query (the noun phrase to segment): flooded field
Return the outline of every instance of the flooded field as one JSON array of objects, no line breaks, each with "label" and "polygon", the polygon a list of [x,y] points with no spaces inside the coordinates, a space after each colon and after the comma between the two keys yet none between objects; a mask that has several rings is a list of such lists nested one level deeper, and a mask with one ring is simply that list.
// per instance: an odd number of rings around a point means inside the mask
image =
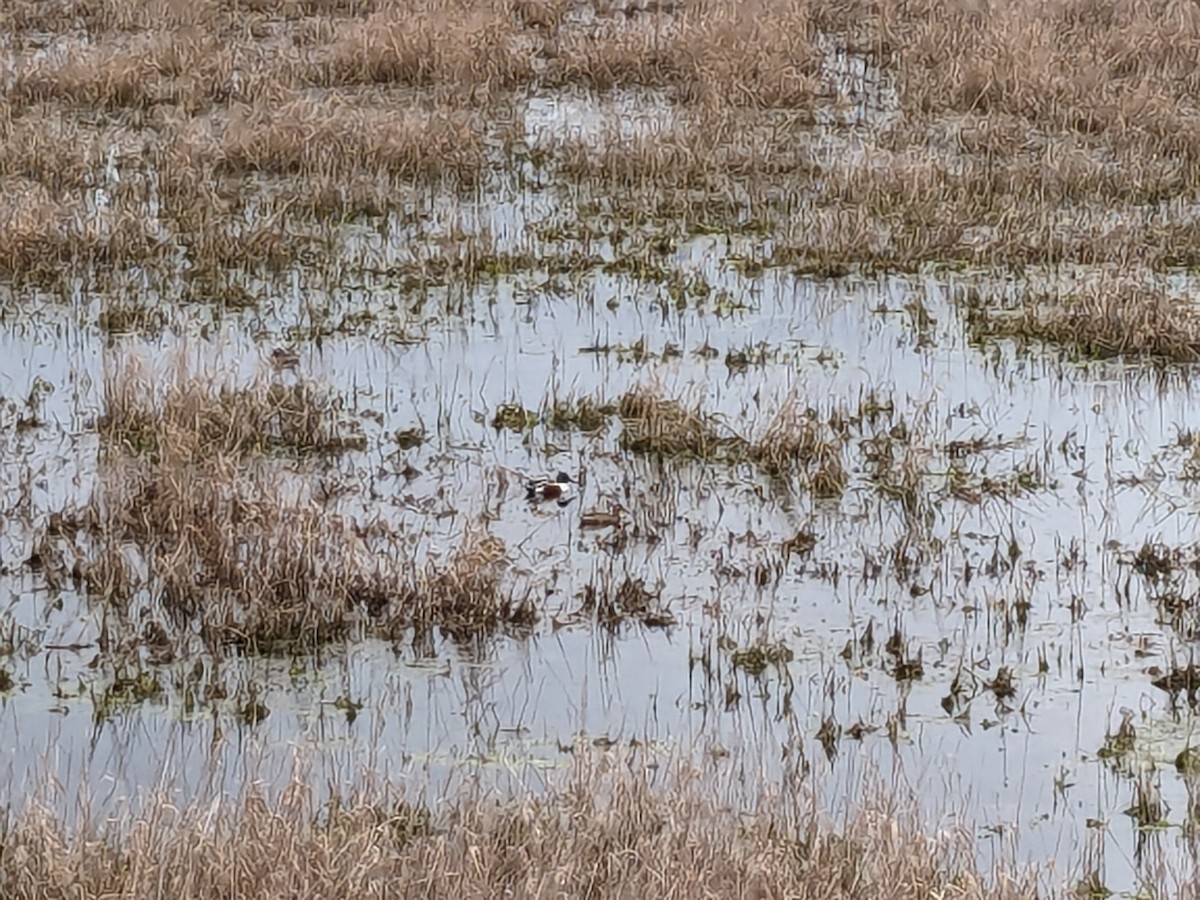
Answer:
[{"label": "flooded field", "polygon": [[[887,801],[912,812],[918,831],[966,848],[945,896],[1182,896],[1195,879],[1200,738],[1196,736],[1199,418],[1194,148],[1171,142],[1170,98],[1151,97],[1155,127],[1133,133],[1124,114],[1083,126],[1074,93],[1037,106],[1009,15],[954,8],[945,23],[908,4],[611,9],[550,2],[473,6],[491,50],[456,56],[445,4],[425,4],[423,25],[403,25],[404,4],[163,4],[161,27],[132,4],[19,2],[10,17],[3,157],[6,279],[0,294],[0,555],[0,797],[26,847],[31,808],[66,830],[108,821],[118,835],[152,800],[185,811],[257,791],[280,804],[302,785],[321,809],[386,788],[427,819],[405,820],[405,848],[468,793],[520,804],[555,793],[585,771],[634,771],[668,794],[674,773],[693,765],[704,801],[728,810],[819,808],[835,834]],[[991,29],[1009,41],[967,98],[923,61],[923,41],[958,22],[966,31],[941,52],[962,60]],[[1118,2],[1031,18],[1035,46],[1068,19],[1078,43],[1125,34],[1146,10]],[[1188,62],[1193,14],[1169,4],[1161,39],[1189,49],[1152,57],[1156,73]],[[569,504],[529,501],[525,481],[563,471],[576,482]],[[243,14],[248,43],[217,47]],[[412,70],[405,46],[440,48]],[[762,67],[736,63],[758,41]],[[1159,163],[1138,155],[1159,136]]]}]

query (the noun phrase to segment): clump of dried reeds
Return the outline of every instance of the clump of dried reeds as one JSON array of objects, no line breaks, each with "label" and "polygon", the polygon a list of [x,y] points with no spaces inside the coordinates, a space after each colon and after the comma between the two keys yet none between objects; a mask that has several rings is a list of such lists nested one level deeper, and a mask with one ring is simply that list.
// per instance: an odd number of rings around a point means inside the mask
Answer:
[{"label": "clump of dried reeds", "polygon": [[584,396],[585,397],[563,399],[555,401],[543,417],[550,428],[562,431],[576,430],[586,433],[594,433],[603,430],[608,424],[612,416],[619,411],[614,405]]},{"label": "clump of dried reeds", "polygon": [[188,371],[184,357],[180,356],[166,381],[157,379],[143,360],[133,358],[105,373],[106,411],[100,423],[101,436],[108,444],[136,454],[147,454],[179,464],[222,456],[238,458],[254,454],[285,454],[303,456],[318,453],[338,453],[366,446],[359,424],[345,415],[342,399],[308,380],[298,380],[289,384],[260,377],[244,387],[221,383],[215,378],[196,375]]},{"label": "clump of dried reeds", "polygon": [[391,615],[387,626],[393,634],[413,626],[424,627],[435,624],[447,634],[464,637],[474,633],[491,632],[501,627],[512,628],[527,627],[537,621],[538,613],[525,597],[515,595],[502,581],[509,564],[507,549],[503,541],[480,527],[468,527],[455,550],[444,560],[429,560],[421,567],[413,566],[390,605]]},{"label": "clump of dried reeds", "polygon": [[[547,146],[559,176],[622,195],[643,194],[647,203],[667,192],[709,192],[719,196],[728,192],[734,184],[757,199],[766,196],[763,190],[768,183],[776,192],[791,193],[806,189],[811,176],[820,171],[809,138],[792,122],[775,121],[768,112],[747,110],[718,104],[703,104],[685,108],[648,106],[646,127],[631,135],[623,132],[628,123],[612,122],[597,135],[575,135]],[[701,206],[696,197],[688,202]],[[656,114],[664,120],[654,124]]]},{"label": "clump of dried reeds", "polygon": [[825,424],[814,410],[801,409],[796,396],[790,397],[776,414],[762,435],[753,441],[719,428],[717,422],[697,408],[689,408],[678,400],[664,397],[653,387],[639,386],[622,395],[617,408],[623,423],[620,445],[633,452],[662,458],[693,459],[731,463],[752,463],[769,476],[782,479],[797,478],[799,487],[811,491],[815,497],[828,499],[840,497],[849,483],[849,473],[845,464],[846,434],[834,427],[835,415]]},{"label": "clump of dried reeds", "polygon": [[203,77],[214,61],[222,59],[222,49],[213,33],[197,29],[154,31],[92,44],[79,44],[69,49],[58,59],[51,55],[34,57],[17,67],[9,99],[18,108],[40,103],[53,102],[75,107],[111,110],[144,109],[159,103],[179,105],[195,111],[212,94],[212,85]]},{"label": "clump of dried reeds", "polygon": [[12,119],[0,114],[0,176],[13,179],[2,193],[20,193],[20,185],[16,179],[27,179],[29,183],[47,191],[51,197],[60,197],[93,186],[108,153],[127,148],[140,148],[141,140],[130,129],[89,127],[60,109],[45,109],[36,114],[25,115]]},{"label": "clump of dried reeds", "polygon": [[1027,0],[998,7],[966,3],[949,6],[932,2],[879,5],[867,19],[874,28],[887,28],[898,55],[899,78],[906,106],[929,113],[948,111],[1013,114],[1049,131],[1072,131],[1084,134],[1112,133],[1121,140],[1142,140],[1143,136],[1179,152],[1194,153],[1195,140],[1171,133],[1189,117],[1184,99],[1200,85],[1192,61],[1200,45],[1200,17],[1191,6],[1170,0],[1141,4],[1069,2],[1052,7]]},{"label": "clump of dried reeds", "polygon": [[[97,488],[78,528],[89,540],[72,542],[67,564],[95,598],[124,610],[148,597],[162,606],[183,641],[194,625],[209,648],[234,643],[252,650],[282,644],[311,646],[346,634],[355,623],[393,635],[409,627],[440,626],[453,636],[529,624],[537,612],[502,583],[508,565],[505,544],[480,529],[468,529],[457,548],[444,560],[426,559],[398,527],[381,520],[357,521],[330,506],[328,491],[317,490],[308,457],[336,455],[364,447],[362,432],[344,414],[337,398],[306,382],[253,381],[249,387],[233,388],[189,369],[183,355],[161,383],[135,358],[111,371],[105,381],[107,408],[99,427],[106,451]],[[335,470],[321,470],[322,485],[340,478]]]},{"label": "clump of dried reeds", "polygon": [[841,497],[850,478],[844,460],[846,437],[831,425],[822,422],[816,410],[800,408],[798,397],[793,394],[786,399],[761,436],[749,445],[749,457],[767,474],[780,479],[797,473],[816,497],[825,499]]},{"label": "clump of dried reeds", "polygon": [[609,575],[602,575],[596,582],[585,585],[582,593],[581,614],[594,617],[600,625],[613,630],[628,622],[638,622],[647,627],[665,627],[675,624],[676,620],[663,599],[661,586],[653,590],[647,588],[644,579],[634,579],[626,576],[618,583]]},{"label": "clump of dried reeds", "polygon": [[344,19],[338,22],[332,40],[319,50],[311,78],[324,85],[393,84],[435,89],[444,100],[488,100],[491,91],[505,91],[532,81],[534,40],[523,30],[521,19],[532,16],[547,25],[557,18],[547,4],[540,14],[531,3],[522,4],[516,16],[505,2],[466,3],[461,0],[422,0],[386,6],[363,19]]},{"label": "clump of dried reeds", "polygon": [[0,180],[0,275],[19,281],[26,280],[53,281],[66,272],[133,259],[149,262],[163,254],[164,246],[145,218],[125,210],[89,210],[79,196],[56,199],[43,185],[20,178]]},{"label": "clump of dried reeds", "polygon": [[1193,363],[1200,359],[1200,317],[1188,300],[1160,286],[1152,287],[1126,279],[1103,276],[1075,288],[1055,291],[1027,290],[1016,305],[989,298],[978,290],[965,297],[968,329],[975,339],[1012,339],[1024,343],[1035,341],[1061,347],[1083,359],[1140,358],[1173,363]]},{"label": "clump of dried reeds", "polygon": [[[266,466],[237,466],[222,457],[173,473],[188,479],[188,490],[178,490],[168,471],[151,471],[145,479],[125,481],[109,470],[99,497],[106,547],[123,538],[144,549],[152,578],[161,579],[162,604],[177,622],[200,621],[202,638],[212,647],[233,643],[257,650],[284,644],[310,647],[347,634],[360,606],[394,590],[399,581],[396,550],[400,536],[377,528],[368,534],[316,502],[289,497],[288,480]],[[132,522],[137,524],[123,533],[119,526]]]},{"label": "clump of dried reeds", "polygon": [[[27,33],[55,34],[82,28],[92,37],[114,32],[135,32],[155,28],[173,29],[218,24],[225,5],[218,0],[193,0],[187,3],[159,0],[60,0],[52,3],[40,0],[11,0],[0,14],[0,26],[4,26],[14,34]],[[245,12],[251,12],[253,6],[262,4],[244,4]]]},{"label": "clump of dried reeds", "polygon": [[631,86],[671,88],[679,100],[760,107],[809,108],[821,92],[815,75],[821,62],[807,5],[791,0],[758,0],[749,4],[718,0],[703,0],[670,10],[652,11],[624,22],[612,21],[590,29],[561,29],[545,82],[557,85],[582,85],[601,90]]},{"label": "clump of dried reeds", "polygon": [[[99,427],[107,450],[99,485],[86,519],[93,527],[90,557],[81,567],[91,595],[126,604],[144,587],[150,587],[176,622],[200,618],[203,638],[216,644],[234,642],[258,645],[286,641],[317,642],[345,631],[350,612],[365,592],[383,593],[397,575],[375,552],[381,543],[398,542],[393,534],[362,534],[313,499],[304,499],[300,474],[263,456],[269,454],[291,457],[344,452],[363,445],[362,435],[343,419],[336,400],[302,381],[290,386],[260,382],[240,390],[188,372],[182,357],[161,386],[136,359],[110,371],[105,380],[107,408]],[[141,565],[129,565],[131,552]]]},{"label": "clump of dried reeds", "polygon": [[738,454],[744,453],[745,441],[734,435],[722,434],[713,421],[698,410],[689,409],[677,400],[664,397],[652,387],[638,386],[625,393],[618,402],[618,411],[624,426],[620,440],[622,446],[632,452],[664,457],[687,457],[705,460],[724,457],[731,453]]},{"label": "clump of dried reeds", "polygon": [[410,180],[441,178],[463,184],[472,184],[480,177],[484,164],[481,124],[474,116],[416,107],[374,106],[361,100],[353,103],[332,99],[318,101],[298,96],[285,105],[237,110],[226,126],[222,151],[221,170],[238,174],[250,171],[272,174],[351,181],[364,175]]},{"label": "clump of dried reeds", "polygon": [[[252,789],[240,799],[178,805],[175,799],[152,800],[118,819],[67,826],[44,806],[31,805],[10,822],[0,863],[0,883],[13,900],[38,900],[71,892],[85,896],[171,896],[183,900],[227,894],[247,898],[411,895],[462,898],[576,896],[592,898],[738,896],[833,900],[1013,897],[1033,896],[1033,885],[1012,876],[984,877],[972,859],[969,832],[957,828],[932,834],[919,829],[913,807],[883,794],[863,799],[856,814],[838,813],[836,827],[817,806],[794,791],[760,793],[676,763],[665,776],[633,750],[628,763],[585,757],[539,792],[504,802],[466,787],[438,814],[421,805],[366,794],[320,809],[310,789],[298,779],[274,802]],[[732,791],[737,801],[720,801]]]}]

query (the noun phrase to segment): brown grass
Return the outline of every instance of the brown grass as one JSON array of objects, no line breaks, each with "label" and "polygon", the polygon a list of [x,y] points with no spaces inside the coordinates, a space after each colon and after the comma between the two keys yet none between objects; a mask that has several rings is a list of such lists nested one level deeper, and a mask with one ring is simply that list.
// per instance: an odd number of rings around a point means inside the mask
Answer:
[{"label": "brown grass", "polygon": [[772,474],[781,473],[798,464],[805,485],[817,499],[839,499],[849,484],[849,473],[845,464],[845,441],[835,436],[823,436],[813,433],[819,430],[819,426],[805,425],[800,431],[789,436],[770,432],[753,445],[752,456],[762,469]]},{"label": "brown grass", "polygon": [[99,426],[106,450],[97,491],[72,528],[59,528],[61,566],[82,580],[89,597],[126,614],[149,597],[177,629],[169,638],[186,643],[194,625],[210,650],[231,643],[258,650],[283,644],[308,646],[347,635],[356,621],[393,635],[410,626],[439,625],[454,635],[531,622],[536,614],[500,582],[507,563],[504,545],[481,530],[469,530],[458,547],[439,560],[423,556],[398,528],[378,519],[354,520],[329,503],[339,490],[337,470],[318,470],[307,461],[312,454],[335,455],[364,446],[361,435],[344,416],[337,400],[311,385],[258,381],[243,390],[224,387],[216,379],[192,373],[181,359],[162,386],[134,360],[106,376],[106,412]]},{"label": "brown grass", "polygon": [[671,125],[631,137],[620,135],[618,123],[612,123],[599,140],[570,139],[552,148],[559,173],[572,180],[615,187],[624,192],[640,190],[648,193],[710,187],[727,188],[731,180],[763,184],[775,179],[788,179],[794,191],[806,189],[812,176],[820,172],[808,140],[790,140],[784,135],[793,136],[794,120],[782,118],[773,123],[766,115],[718,106],[705,106],[677,115]]},{"label": "brown grass", "polygon": [[65,52],[62,61],[45,56],[18,68],[9,100],[18,108],[38,103],[57,102],[71,106],[105,110],[128,108],[145,108],[157,103],[194,105],[195,101],[188,96],[194,87],[192,78],[203,59],[217,53],[216,44],[198,35],[191,39],[177,33],[145,35],[113,45],[80,45]]},{"label": "brown grass", "polygon": [[142,140],[130,129],[89,127],[61,110],[56,109],[7,121],[0,119],[0,176],[27,179],[36,182],[53,196],[60,196],[92,186],[109,153],[121,156],[126,152],[140,151]]},{"label": "brown grass", "polygon": [[465,638],[470,634],[502,628],[521,629],[536,623],[539,614],[526,597],[516,596],[502,581],[509,564],[508,551],[503,541],[480,528],[468,528],[459,545],[445,560],[427,562],[423,567],[412,566],[396,597],[389,598],[391,614],[387,627],[391,634],[399,635],[414,624],[420,627],[436,623],[444,633]]},{"label": "brown grass", "polygon": [[823,423],[815,410],[801,408],[797,397],[791,396],[757,439],[749,440],[720,426],[713,417],[676,399],[664,397],[657,389],[643,386],[632,389],[620,398],[617,409],[624,425],[619,444],[632,452],[660,458],[692,459],[730,463],[752,463],[768,476],[784,480],[794,479],[797,486],[812,493],[816,498],[837,499],[845,491],[850,478],[845,461],[847,434],[834,427],[835,416]]},{"label": "brown grass", "polygon": [[65,267],[109,266],[130,259],[153,260],[163,252],[164,246],[151,231],[150,223],[134,213],[123,209],[95,211],[76,195],[57,200],[42,184],[19,178],[0,179],[0,274],[18,281],[30,279],[56,281]]},{"label": "brown grass", "polygon": [[1074,288],[1052,293],[1035,290],[1026,291],[1015,306],[987,296],[986,292],[972,291],[965,299],[968,330],[974,339],[1013,339],[1023,343],[1036,341],[1061,347],[1080,358],[1092,360],[1119,357],[1185,364],[1200,361],[1200,319],[1189,300],[1161,287],[1150,287],[1129,279],[1107,275]]},{"label": "brown grass", "polygon": [[970,3],[945,4],[930,2],[877,4],[878,18],[872,24],[887,30],[898,50],[898,69],[906,107],[926,113],[963,112],[1014,114],[1041,129],[1137,140],[1145,138],[1191,158],[1199,146],[1192,135],[1197,114],[1190,101],[1200,86],[1194,61],[1200,51],[1200,16],[1191,4],[1168,0],[1141,2],[1075,0],[1050,6],[1029,0],[984,8]]},{"label": "brown grass", "polygon": [[342,418],[335,402],[310,386],[260,382],[240,391],[189,373],[181,358],[164,388],[134,360],[106,375],[106,411],[100,431],[109,452],[103,466],[101,488],[86,519],[95,524],[99,549],[83,568],[91,595],[128,602],[144,584],[126,566],[128,549],[136,546],[149,571],[148,585],[160,589],[163,605],[179,622],[200,615],[207,638],[214,643],[323,640],[346,631],[347,615],[361,593],[382,592],[391,572],[376,564],[367,540],[338,517],[326,513],[316,501],[291,498],[298,486],[285,467],[252,456],[273,453],[300,455],[341,452],[361,445],[361,438]]},{"label": "brown grass", "polygon": [[140,812],[70,830],[44,807],[32,805],[10,823],[0,864],[0,885],[12,900],[38,900],[58,896],[275,898],[400,897],[492,898],[497,897],[729,897],[840,900],[924,900],[929,897],[1008,898],[1036,896],[1035,885],[1000,875],[985,877],[970,859],[972,841],[964,830],[924,833],[910,807],[882,796],[836,826],[799,791],[772,792],[751,798],[745,786],[735,786],[736,806],[717,801],[728,793],[715,778],[676,764],[656,777],[633,750],[625,761],[612,754],[576,763],[566,777],[553,777],[547,790],[506,801],[465,788],[438,813],[376,793],[319,810],[311,793],[298,780],[273,803],[252,790],[241,799],[178,806],[166,799],[147,802]]},{"label": "brown grass", "polygon": [[452,179],[471,185],[480,176],[484,161],[479,121],[469,116],[415,108],[374,107],[332,99],[320,103],[298,97],[281,106],[235,110],[224,132],[221,169],[238,175],[249,171],[277,175],[303,175],[306,180],[349,183],[362,176],[410,180]]},{"label": "brown grass", "polygon": [[469,3],[462,0],[407,0],[390,4],[363,19],[338,22],[332,40],[317,53],[312,79],[327,86],[362,84],[392,84],[433,89],[448,99],[487,101],[493,91],[505,92],[533,81],[532,53],[534,42],[522,25],[522,17],[554,22],[552,9],[539,16],[530,3],[521,4],[515,12],[506,2]]},{"label": "brown grass", "polygon": [[235,388],[189,372],[181,353],[164,385],[155,378],[137,357],[105,375],[106,412],[100,424],[101,436],[109,446],[131,454],[185,464],[217,457],[239,458],[254,454],[282,453],[298,456],[320,453],[336,453],[366,447],[357,424],[344,414],[341,399],[306,381],[287,384],[260,378],[247,387]]},{"label": "brown grass", "polygon": [[[153,466],[134,466],[124,459],[107,466],[89,518],[94,523],[98,549],[83,567],[89,596],[124,605],[132,602],[141,588],[149,588],[175,624],[199,621],[202,639],[211,651],[231,643],[262,651],[284,643],[311,646],[348,634],[356,605],[395,589],[398,574],[380,563],[373,550],[381,541],[368,539],[337,517],[331,517],[319,504],[290,498],[288,481],[267,465],[238,465],[224,456],[186,465],[168,458]],[[125,563],[132,549],[145,561],[147,578],[137,578]]]},{"label": "brown grass", "polygon": [[[28,179],[49,193],[20,214],[0,245],[4,273],[47,279],[103,268],[161,265],[176,245],[200,268],[304,263],[307,241],[336,248],[336,228],[347,216],[385,214],[409,203],[411,188],[474,189],[484,182],[495,145],[511,154],[503,169],[524,165],[519,103],[524,92],[662,88],[676,107],[676,123],[664,135],[586,145],[570,140],[530,155],[553,162],[559,175],[584,184],[583,205],[598,196],[623,220],[667,219],[674,228],[743,228],[783,233],[774,262],[820,275],[862,267],[911,269],[929,261],[990,265],[1142,263],[1155,268],[1198,263],[1196,226],[1183,200],[1200,188],[1196,59],[1200,56],[1200,16],[1181,0],[1021,2],[1000,7],[929,0],[774,0],[598,5],[594,16],[556,0],[374,0],[256,0],[246,3],[107,0],[18,1],[0,13],[14,40],[9,91],[0,102],[0,177]],[[114,206],[115,237],[79,225],[114,144],[122,181]],[[814,116],[838,117],[858,103],[886,103],[878,85],[894,84],[900,107],[890,121],[812,131]],[[840,43],[864,51],[880,69],[861,90],[827,73],[824,47]],[[158,192],[162,217],[151,220],[151,184]],[[45,32],[61,38],[44,49]]]},{"label": "brown grass", "polygon": [[636,453],[675,458],[688,457],[705,460],[727,457],[731,453],[738,455],[744,452],[744,440],[734,435],[723,434],[710,417],[695,409],[690,409],[678,400],[665,398],[653,388],[639,387],[631,390],[621,397],[617,407],[624,427],[620,440],[622,447]]},{"label": "brown grass", "polygon": [[686,101],[722,102],[734,106],[809,108],[823,90],[815,76],[820,62],[807,4],[792,0],[753,0],[749,4],[727,0],[696,0],[669,12],[653,12],[622,21],[606,22],[593,29],[568,30],[561,34],[547,79],[553,85],[582,85],[599,90],[633,86],[672,88],[677,98]]},{"label": "brown grass", "polygon": [[332,38],[315,52],[311,79],[323,85],[392,84],[430,90],[447,102],[485,101],[520,88],[580,86],[601,90],[628,86],[672,88],[683,101],[725,99],[737,105],[803,107],[811,104],[819,88],[814,76],[819,63],[806,5],[792,0],[746,4],[723,0],[706,0],[620,20],[604,19],[591,24],[568,24],[563,0],[495,0],[470,4],[457,0],[407,0],[387,4],[364,19],[337,22]]},{"label": "brown grass", "polygon": [[[224,0],[120,0],[11,0],[0,15],[0,23],[16,33],[27,32],[57,33],[66,30],[68,25],[77,24],[93,35],[115,31],[137,31],[158,28],[172,29],[209,24],[217,21]],[[246,3],[247,11],[253,5]]]}]

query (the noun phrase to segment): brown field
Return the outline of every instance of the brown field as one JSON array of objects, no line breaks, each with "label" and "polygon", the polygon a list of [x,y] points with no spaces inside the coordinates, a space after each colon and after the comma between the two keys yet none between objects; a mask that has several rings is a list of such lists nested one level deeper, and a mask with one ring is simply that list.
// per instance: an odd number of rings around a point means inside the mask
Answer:
[{"label": "brown field", "polygon": [[[378,2],[16,2],[0,15],[14,47],[0,121],[4,275],[51,282],[68,270],[100,273],[136,264],[171,270],[181,250],[195,267],[318,265],[321,256],[298,251],[293,235],[323,244],[345,218],[400,210],[432,188],[470,192],[529,156],[560,181],[603,196],[625,220],[718,228],[754,222],[782,238],[773,262],[819,273],[859,266],[907,270],[924,263],[998,265],[1117,263],[1158,268],[1195,262],[1196,226],[1180,200],[1199,187],[1195,61],[1200,55],[1200,15],[1183,2],[1024,2],[997,7],[967,2],[821,2],[702,0],[676,4],[587,4],[542,0]],[[614,89],[665,91],[679,118],[663,137],[559,143],[533,151],[514,128],[525,96]],[[864,54],[869,79],[858,87],[822,69],[830,45]],[[112,161],[122,176],[102,214],[91,210],[88,198]],[[160,205],[150,213],[151,182]]]},{"label": "brown field", "polygon": [[8,824],[0,867],[0,885],[13,900],[74,896],[131,898],[148,896],[272,898],[277,897],[655,897],[820,898],[824,900],[926,900],[932,898],[1035,897],[1033,880],[1002,872],[980,873],[970,859],[971,837],[955,827],[930,837],[915,830],[911,806],[881,796],[835,830],[824,813],[802,793],[771,792],[739,809],[720,804],[705,775],[676,769],[656,777],[633,749],[625,760],[618,751],[574,766],[570,778],[555,778],[550,789],[505,802],[465,789],[439,813],[400,801],[364,797],[317,809],[310,792],[297,782],[275,803],[250,790],[243,799],[177,808],[164,799],[117,823],[88,822],[68,831],[37,805]]}]

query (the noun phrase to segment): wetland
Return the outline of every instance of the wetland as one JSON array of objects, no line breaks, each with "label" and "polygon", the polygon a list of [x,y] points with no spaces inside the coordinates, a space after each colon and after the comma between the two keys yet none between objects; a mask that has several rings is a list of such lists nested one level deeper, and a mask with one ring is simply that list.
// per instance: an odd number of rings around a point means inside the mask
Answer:
[{"label": "wetland", "polygon": [[[1180,0],[1022,0],[1006,5],[958,0],[10,0],[0,21],[0,663],[0,882],[7,897],[150,896],[1194,897],[1200,822],[1197,641],[1200,637],[1198,230],[1200,10]],[[564,470],[578,482],[570,504],[528,502],[525,481]]]}]

